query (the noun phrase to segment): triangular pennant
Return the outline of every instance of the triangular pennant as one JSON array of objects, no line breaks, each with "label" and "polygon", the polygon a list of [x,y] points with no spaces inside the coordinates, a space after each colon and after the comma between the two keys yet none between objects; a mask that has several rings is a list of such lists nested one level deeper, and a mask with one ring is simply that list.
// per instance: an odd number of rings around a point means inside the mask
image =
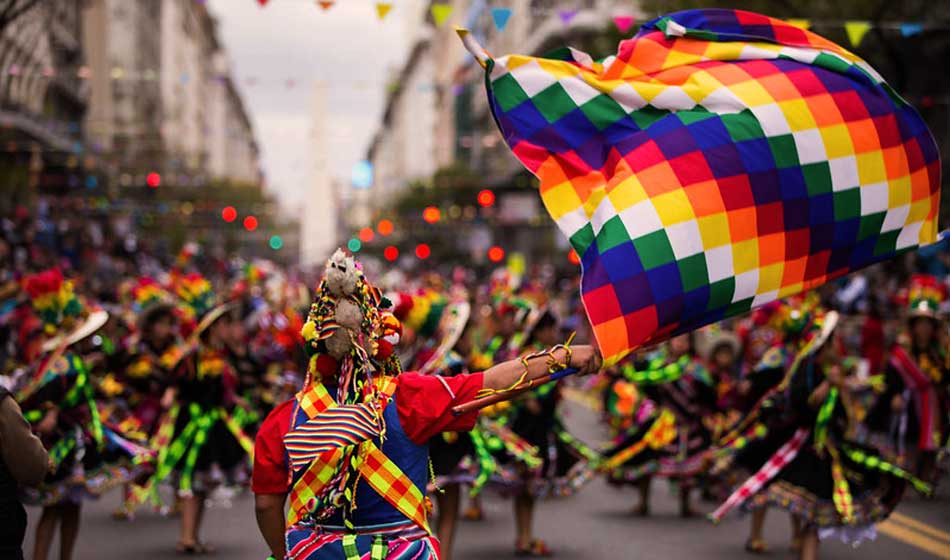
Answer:
[{"label": "triangular pennant", "polygon": [[266,6],[266,5],[269,0],[257,0],[258,4],[262,7]]},{"label": "triangular pennant", "polygon": [[453,11],[453,7],[448,4],[433,4],[430,9],[431,14],[437,27],[444,24]]},{"label": "triangular pennant", "polygon": [[559,10],[558,14],[563,24],[566,25],[570,23],[578,13],[578,10]]},{"label": "triangular pennant", "polygon": [[334,0],[318,0],[318,4],[324,12],[325,11],[329,10],[334,4]]},{"label": "triangular pennant", "polygon": [[804,30],[809,30],[812,22],[808,19],[787,19],[786,23]]},{"label": "triangular pennant", "polygon": [[494,23],[497,30],[502,31],[504,30],[512,13],[512,9],[508,8],[492,8],[491,12]]},{"label": "triangular pennant", "polygon": [[379,2],[375,4],[377,13],[379,20],[383,20],[392,8],[392,3],[387,3]]},{"label": "triangular pennant", "polygon": [[923,25],[921,23],[911,22],[900,23],[900,32],[903,37],[907,37],[915,35],[922,33],[923,29]]},{"label": "triangular pennant", "polygon": [[632,27],[635,21],[634,17],[630,15],[616,15],[612,18],[618,30],[622,33],[627,33]]},{"label": "triangular pennant", "polygon": [[871,25],[868,21],[847,21],[845,24],[845,29],[852,47],[857,47],[861,42],[863,38],[870,29]]}]

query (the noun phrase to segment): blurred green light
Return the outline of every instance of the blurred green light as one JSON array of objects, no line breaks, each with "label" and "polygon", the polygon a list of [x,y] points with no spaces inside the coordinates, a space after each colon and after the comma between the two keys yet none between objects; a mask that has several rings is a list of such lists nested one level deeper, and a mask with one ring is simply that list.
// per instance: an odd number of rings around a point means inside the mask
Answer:
[{"label": "blurred green light", "polygon": [[283,240],[279,235],[275,235],[270,238],[269,244],[271,249],[276,250],[280,250],[283,246]]},{"label": "blurred green light", "polygon": [[361,250],[362,244],[360,240],[356,238],[351,238],[347,244],[348,249],[353,253],[357,253]]}]

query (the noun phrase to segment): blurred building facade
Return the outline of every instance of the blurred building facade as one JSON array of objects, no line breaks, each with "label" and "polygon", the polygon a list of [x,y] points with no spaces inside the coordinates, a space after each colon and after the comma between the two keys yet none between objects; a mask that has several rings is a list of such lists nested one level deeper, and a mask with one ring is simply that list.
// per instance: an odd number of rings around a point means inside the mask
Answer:
[{"label": "blurred building facade", "polygon": [[4,200],[0,200],[0,209],[17,204],[37,190],[65,188],[70,182],[77,186],[85,182],[82,162],[77,156],[79,143],[82,139],[82,120],[86,112],[89,98],[89,86],[76,74],[83,61],[81,15],[78,2],[39,2],[23,0],[4,0],[0,30],[0,151],[0,176],[4,181]]},{"label": "blurred building facade", "polygon": [[[265,193],[258,146],[248,112],[232,74],[226,50],[219,38],[216,21],[203,2],[191,0],[0,0],[0,211],[8,212],[17,206],[32,206],[45,196],[65,196],[90,214],[128,224],[144,237],[169,239],[171,245],[192,239],[226,249],[296,260],[289,250],[276,254],[269,248],[271,236],[279,235],[285,248],[295,247],[300,234],[278,215],[278,207]],[[237,208],[240,219],[226,222],[220,213],[226,205]],[[253,216],[258,224],[254,231],[242,227],[244,217]]]},{"label": "blurred building facade", "polygon": [[210,179],[257,183],[261,180],[258,149],[245,107],[231,77],[227,55],[218,38],[216,23],[203,4],[189,0],[85,0],[83,10],[84,42],[91,95],[86,124],[89,139],[98,147],[110,154],[120,173],[134,176],[125,186],[136,186],[135,174],[158,172],[171,184],[200,184]]}]

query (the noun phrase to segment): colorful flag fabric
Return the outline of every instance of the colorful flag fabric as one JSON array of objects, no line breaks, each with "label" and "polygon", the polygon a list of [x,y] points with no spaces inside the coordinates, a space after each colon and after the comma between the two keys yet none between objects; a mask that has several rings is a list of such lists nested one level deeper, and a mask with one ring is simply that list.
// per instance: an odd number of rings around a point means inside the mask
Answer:
[{"label": "colorful flag fabric", "polygon": [[539,178],[542,201],[583,261],[582,298],[607,364],[615,363],[634,349],[808,289],[935,239],[941,167],[934,138],[916,111],[899,97],[867,63],[835,43],[794,25],[747,11],[710,9],[679,12],[647,22],[636,36],[620,43],[618,53],[600,61],[569,47],[542,58],[514,55],[493,59],[465,31],[459,31],[465,44],[486,68],[488,93],[495,120],[516,157]]}]

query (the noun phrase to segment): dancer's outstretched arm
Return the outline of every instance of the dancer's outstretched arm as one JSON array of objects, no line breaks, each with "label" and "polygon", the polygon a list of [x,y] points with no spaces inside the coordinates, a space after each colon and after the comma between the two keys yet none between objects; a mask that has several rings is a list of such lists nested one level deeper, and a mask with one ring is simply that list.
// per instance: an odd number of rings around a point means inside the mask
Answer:
[{"label": "dancer's outstretched arm", "polygon": [[[588,345],[571,346],[570,351],[562,347],[555,349],[552,353],[553,359],[566,367],[577,368],[579,375],[594,373],[600,370],[602,366],[602,356],[596,347]],[[519,381],[525,372],[525,367],[521,360],[515,359],[498,364],[485,371],[483,384],[486,389],[499,390],[507,389]],[[544,356],[528,359],[528,371],[524,381],[540,378],[549,374],[549,359]]]}]

